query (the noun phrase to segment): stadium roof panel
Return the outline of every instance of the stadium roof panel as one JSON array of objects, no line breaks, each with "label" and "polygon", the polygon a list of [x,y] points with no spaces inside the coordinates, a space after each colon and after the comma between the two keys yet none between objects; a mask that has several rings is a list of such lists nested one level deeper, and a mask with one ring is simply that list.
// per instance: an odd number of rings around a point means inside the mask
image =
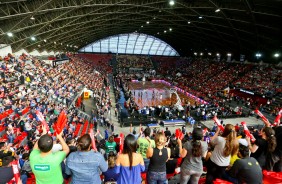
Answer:
[{"label": "stadium roof panel", "polygon": [[[12,1],[4,0],[0,5],[1,10],[0,15],[0,22],[1,26],[0,35],[1,44],[10,44],[15,51],[25,48],[31,51],[41,45],[39,49],[56,50],[72,50],[83,47],[88,44],[109,36],[133,32],[138,32],[157,37],[170,45],[177,50],[181,55],[191,49],[198,50],[207,48],[210,51],[228,51],[232,52],[237,51],[241,53],[252,53],[256,51],[267,52],[271,52],[281,48],[282,39],[281,35],[282,9],[282,0],[258,0],[254,1],[248,0],[175,0],[174,5],[170,5],[168,0],[103,0],[99,1],[89,0],[14,0]],[[69,47],[66,45],[76,45],[77,47]],[[12,38],[6,33],[13,33]],[[32,35],[37,40],[31,40]],[[54,42],[59,43],[63,44],[54,44]]]},{"label": "stadium roof panel", "polygon": [[165,42],[153,36],[148,35],[139,33],[132,33],[128,34],[121,34],[108,37],[94,42],[80,49],[79,48],[79,52],[88,52],[107,53],[130,54],[152,55],[169,56],[179,56],[178,52]]}]

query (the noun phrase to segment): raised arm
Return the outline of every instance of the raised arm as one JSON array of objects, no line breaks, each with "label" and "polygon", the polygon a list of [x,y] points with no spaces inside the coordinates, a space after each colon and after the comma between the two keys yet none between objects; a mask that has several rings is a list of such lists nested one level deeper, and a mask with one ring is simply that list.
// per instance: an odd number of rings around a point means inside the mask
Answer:
[{"label": "raised arm", "polygon": [[182,141],[178,138],[177,142],[179,146],[179,154],[181,158],[182,158],[186,157],[187,153],[187,150],[185,149],[183,149],[182,145]]},{"label": "raised arm", "polygon": [[57,135],[57,140],[58,138],[62,146],[62,152],[63,150],[66,154],[67,156],[69,152],[70,151],[68,146],[65,141],[62,137],[63,131],[61,133]]}]

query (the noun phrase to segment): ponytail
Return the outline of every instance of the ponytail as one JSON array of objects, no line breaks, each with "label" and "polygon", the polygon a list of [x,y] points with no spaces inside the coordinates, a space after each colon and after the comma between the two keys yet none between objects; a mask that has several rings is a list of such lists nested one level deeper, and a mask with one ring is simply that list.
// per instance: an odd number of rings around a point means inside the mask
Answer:
[{"label": "ponytail", "polygon": [[201,141],[199,140],[193,140],[192,143],[192,155],[195,157],[200,157],[202,154],[202,150]]},{"label": "ponytail", "polygon": [[192,137],[193,139],[191,143],[192,145],[192,155],[195,157],[201,157],[202,155],[202,148],[201,141],[203,137],[203,132],[201,128],[195,128],[192,133]]},{"label": "ponytail", "polygon": [[238,146],[238,141],[236,139],[236,133],[234,129],[234,126],[230,124],[227,124],[225,127],[224,131],[222,135],[222,136],[226,138],[226,141],[225,146],[223,151],[223,155],[226,157],[230,155],[234,155],[238,152],[239,144]]},{"label": "ponytail", "polygon": [[267,143],[268,141],[268,150],[266,151],[270,152],[273,152],[275,149],[277,145],[275,134],[275,131],[270,127],[265,127],[263,130],[263,132],[265,132]]}]

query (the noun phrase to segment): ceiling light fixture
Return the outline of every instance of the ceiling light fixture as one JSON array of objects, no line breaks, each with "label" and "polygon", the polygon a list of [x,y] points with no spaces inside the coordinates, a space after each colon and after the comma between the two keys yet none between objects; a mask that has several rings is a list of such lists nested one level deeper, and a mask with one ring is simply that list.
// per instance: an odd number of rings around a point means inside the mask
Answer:
[{"label": "ceiling light fixture", "polygon": [[140,27],[143,28],[143,25]]},{"label": "ceiling light fixture", "polygon": [[220,12],[221,10],[220,9],[216,9],[215,12]]},{"label": "ceiling light fixture", "polygon": [[172,28],[169,28],[169,31],[172,31]]},{"label": "ceiling light fixture", "polygon": [[151,22],[147,21],[146,24],[149,24]]},{"label": "ceiling light fixture", "polygon": [[231,56],[232,54],[231,53],[227,53],[227,56]]},{"label": "ceiling light fixture", "polygon": [[35,20],[35,18],[33,16],[29,19],[34,20]]},{"label": "ceiling light fixture", "polygon": [[257,53],[254,55],[258,58],[259,58],[263,55],[261,53]]},{"label": "ceiling light fixture", "polygon": [[42,41],[47,42],[47,40],[45,39]]},{"label": "ceiling light fixture", "polygon": [[275,53],[274,56],[275,57],[277,58],[281,55],[279,53]]},{"label": "ceiling light fixture", "polygon": [[187,23],[190,24],[192,22],[188,21]]},{"label": "ceiling light fixture", "polygon": [[165,33],[168,31],[164,30],[164,34]]},{"label": "ceiling light fixture", "polygon": [[199,19],[202,19],[204,17],[200,16],[199,15]]},{"label": "ceiling light fixture", "polygon": [[36,39],[33,35],[31,38],[32,41],[35,41]]},{"label": "ceiling light fixture", "polygon": [[170,0],[169,3],[169,5],[173,6],[174,4],[175,6],[175,1],[174,0]]},{"label": "ceiling light fixture", "polygon": [[13,33],[9,32],[6,34],[10,37],[14,36],[13,35]]}]

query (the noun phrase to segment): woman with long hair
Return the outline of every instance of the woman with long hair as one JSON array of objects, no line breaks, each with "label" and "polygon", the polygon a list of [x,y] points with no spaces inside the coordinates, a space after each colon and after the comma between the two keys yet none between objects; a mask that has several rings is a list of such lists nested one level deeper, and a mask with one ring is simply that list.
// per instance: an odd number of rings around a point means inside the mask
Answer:
[{"label": "woman with long hair", "polygon": [[142,155],[138,153],[136,153],[137,147],[137,142],[135,139],[134,135],[130,134],[125,137],[123,149],[121,154],[118,155],[116,162],[117,167],[115,172],[120,174],[118,179],[117,182],[119,184],[138,184],[142,182],[141,173],[145,170],[144,161]]},{"label": "woman with long hair", "polygon": [[214,146],[214,150],[213,150],[210,158],[208,161],[207,167],[206,184],[212,184],[213,180],[217,178],[222,178],[223,174],[224,174],[226,169],[230,162],[231,156],[232,155],[233,155],[237,152],[238,148],[238,142],[236,138],[236,133],[235,128],[232,124],[227,124],[224,129],[223,133],[219,136],[220,129],[218,128],[215,134],[211,139],[211,145]]},{"label": "woman with long hair", "polygon": [[89,134],[84,135],[78,139],[78,151],[70,153],[66,161],[66,171],[65,169],[66,174],[71,175],[71,184],[78,183],[90,184],[94,184],[101,183],[100,176],[100,170],[103,172],[107,171],[108,167],[108,165],[104,159],[104,157],[98,152],[94,152],[91,148],[91,139]]},{"label": "woman with long hair", "polygon": [[185,159],[184,160],[181,166],[181,175],[180,184],[184,184],[188,183],[189,179],[191,184],[198,184],[201,174],[202,176],[203,168],[202,157],[206,157],[208,148],[207,142],[203,141],[202,142],[203,136],[203,132],[201,128],[194,128],[193,132],[192,133],[192,140],[189,141],[184,144],[182,149],[182,143],[180,139],[178,139],[179,148],[180,156]]},{"label": "woman with long hair", "polygon": [[[166,138],[164,133],[160,132],[159,132],[155,134],[155,143],[156,147],[152,149],[149,142],[149,147],[147,151],[147,158],[150,158],[150,162],[149,164],[147,176],[147,180],[148,184],[153,184],[157,183],[162,184],[160,183],[165,184],[167,183],[166,172],[166,163],[170,157],[171,153],[170,148],[165,148]],[[149,138],[148,141],[150,142]]]},{"label": "woman with long hair", "polygon": [[109,152],[108,159],[108,170],[105,172],[103,172],[104,178],[104,182],[106,182],[117,181],[119,176],[119,174],[115,173],[117,165],[116,167],[116,156],[113,151]]},{"label": "woman with long hair", "polygon": [[254,157],[259,163],[263,170],[264,168],[265,170],[266,157],[268,154],[269,153],[273,153],[277,145],[275,134],[275,131],[270,127],[265,127],[260,131],[260,135],[262,136],[257,137],[255,142],[252,146],[248,137],[247,139],[249,144],[249,148],[251,152],[251,157]]}]

